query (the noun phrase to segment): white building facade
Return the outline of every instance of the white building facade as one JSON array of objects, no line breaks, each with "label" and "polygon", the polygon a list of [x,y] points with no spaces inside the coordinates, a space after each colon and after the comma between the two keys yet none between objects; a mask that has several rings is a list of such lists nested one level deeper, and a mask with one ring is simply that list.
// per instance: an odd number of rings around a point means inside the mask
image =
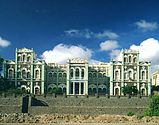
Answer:
[{"label": "white building facade", "polygon": [[62,93],[66,93],[66,95],[92,95],[96,94],[103,95],[107,94],[112,96],[119,95],[123,95],[122,90],[123,86],[136,86],[140,94],[145,95],[151,95],[150,67],[150,62],[143,62],[139,61],[139,52],[131,50],[124,50],[122,54],[122,61],[110,61],[110,63],[88,64],[90,63],[86,60],[75,58],[77,59],[69,59],[66,64],[58,64],[52,63],[46,64],[44,60],[37,60],[36,55],[33,49],[28,49],[25,48],[21,49],[16,49],[16,57],[15,61],[5,61],[4,68],[4,75],[10,82],[15,84],[15,86],[19,88],[26,89],[29,93],[38,94],[43,94],[53,90],[58,87]]}]

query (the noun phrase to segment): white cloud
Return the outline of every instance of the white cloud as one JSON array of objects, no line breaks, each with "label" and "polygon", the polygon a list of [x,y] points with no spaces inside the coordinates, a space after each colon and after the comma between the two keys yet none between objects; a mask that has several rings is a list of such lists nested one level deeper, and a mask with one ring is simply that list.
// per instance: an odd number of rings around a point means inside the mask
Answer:
[{"label": "white cloud", "polygon": [[92,38],[96,38],[100,39],[102,38],[117,39],[119,37],[118,34],[115,33],[110,31],[105,31],[101,33],[102,32],[96,33],[88,29],[81,30],[73,29],[69,29],[71,30],[64,31],[66,35],[70,36],[71,37],[79,37],[88,39]]},{"label": "white cloud", "polygon": [[78,58],[87,59],[85,60],[90,60],[92,56],[92,52],[93,54],[92,50],[89,49],[82,46],[67,45],[63,44],[59,44],[52,49],[53,50],[48,50],[42,53],[41,57],[48,63],[66,63],[67,59]]},{"label": "white cloud", "polygon": [[102,33],[97,33],[96,36],[98,38],[107,38],[108,37],[110,39],[117,39],[119,37],[118,34],[115,33],[110,31],[105,31]]},{"label": "white cloud", "polygon": [[10,41],[3,39],[0,37],[0,47],[4,47],[3,48],[7,47],[11,44]]},{"label": "white cloud", "polygon": [[155,30],[159,27],[158,26],[157,22],[148,22],[144,20],[141,20],[135,23],[135,24],[137,27],[143,31],[150,31]]},{"label": "white cloud", "polygon": [[[142,61],[150,61],[151,63],[151,73],[152,73],[157,70],[159,70],[159,55],[158,57],[159,53],[159,40],[153,38],[149,38],[143,41],[138,45],[136,45],[134,44],[129,47],[130,49],[139,51],[139,60]],[[114,60],[121,60],[122,58],[121,59],[122,50],[112,50],[110,53],[110,57]]]},{"label": "white cloud", "polygon": [[117,49],[113,50],[109,53],[111,59],[118,61],[121,61],[122,57],[122,55],[121,50]]},{"label": "white cloud", "polygon": [[100,43],[100,50],[104,51],[108,51],[113,50],[119,47],[119,45],[117,41],[113,40],[107,40],[107,41]]}]

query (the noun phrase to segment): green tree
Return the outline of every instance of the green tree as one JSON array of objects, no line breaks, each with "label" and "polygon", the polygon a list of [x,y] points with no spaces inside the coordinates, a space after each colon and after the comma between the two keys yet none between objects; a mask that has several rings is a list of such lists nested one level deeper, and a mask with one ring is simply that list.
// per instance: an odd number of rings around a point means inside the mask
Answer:
[{"label": "green tree", "polygon": [[125,86],[122,88],[122,92],[123,92],[125,96],[126,94],[133,95],[137,95],[138,92],[137,87],[133,86]]},{"label": "green tree", "polygon": [[159,116],[159,96],[157,95],[153,96],[152,95],[149,106],[145,112],[145,115],[148,116]]}]

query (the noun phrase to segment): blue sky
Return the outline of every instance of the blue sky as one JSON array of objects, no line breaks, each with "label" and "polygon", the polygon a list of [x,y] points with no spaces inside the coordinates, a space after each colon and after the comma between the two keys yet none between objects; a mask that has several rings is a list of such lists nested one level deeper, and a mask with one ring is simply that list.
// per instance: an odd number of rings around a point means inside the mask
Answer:
[{"label": "blue sky", "polygon": [[[83,57],[87,59],[98,61],[102,61],[106,62],[110,60],[110,58],[116,58],[122,48],[133,48],[131,47],[134,43],[136,45],[135,49],[138,48],[142,49],[141,45],[144,41],[148,40],[149,46],[156,41],[158,46],[159,34],[158,26],[159,20],[159,0],[13,0],[0,0],[0,54],[6,59],[14,59],[15,53],[15,49],[25,47],[29,48],[33,48],[37,54],[39,58],[49,58],[59,57],[53,56],[57,53],[58,56],[62,55],[61,58],[65,58],[62,53],[66,53],[69,57],[73,52],[74,55],[70,57]],[[156,48],[155,54],[151,55],[147,58],[151,61],[155,63],[152,64],[159,65],[153,59],[159,48]],[[61,59],[57,60],[52,58],[52,61],[64,61]],[[7,41],[9,43],[4,45]],[[67,54],[67,50],[69,51]]]}]

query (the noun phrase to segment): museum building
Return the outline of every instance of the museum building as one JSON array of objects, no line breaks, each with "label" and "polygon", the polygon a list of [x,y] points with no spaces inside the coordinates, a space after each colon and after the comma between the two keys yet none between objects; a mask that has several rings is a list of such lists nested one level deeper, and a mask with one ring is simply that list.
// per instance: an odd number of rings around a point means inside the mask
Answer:
[{"label": "museum building", "polygon": [[134,86],[138,89],[139,93],[145,96],[151,95],[150,67],[150,62],[139,61],[139,52],[134,50],[122,50],[122,57],[121,61],[113,61],[113,60],[108,63],[90,64],[87,60],[76,58],[72,59],[68,59],[66,64],[57,64],[53,62],[48,64],[43,60],[37,59],[36,54],[33,49],[21,48],[23,49],[16,49],[15,61],[11,60],[5,60],[4,67],[4,77],[10,81],[10,84],[14,84],[17,88],[24,89],[28,92],[33,94],[40,95],[51,91],[56,88],[58,88],[67,95],[90,95],[99,94],[103,95],[108,94],[112,96],[123,95],[122,90],[123,86]]}]

